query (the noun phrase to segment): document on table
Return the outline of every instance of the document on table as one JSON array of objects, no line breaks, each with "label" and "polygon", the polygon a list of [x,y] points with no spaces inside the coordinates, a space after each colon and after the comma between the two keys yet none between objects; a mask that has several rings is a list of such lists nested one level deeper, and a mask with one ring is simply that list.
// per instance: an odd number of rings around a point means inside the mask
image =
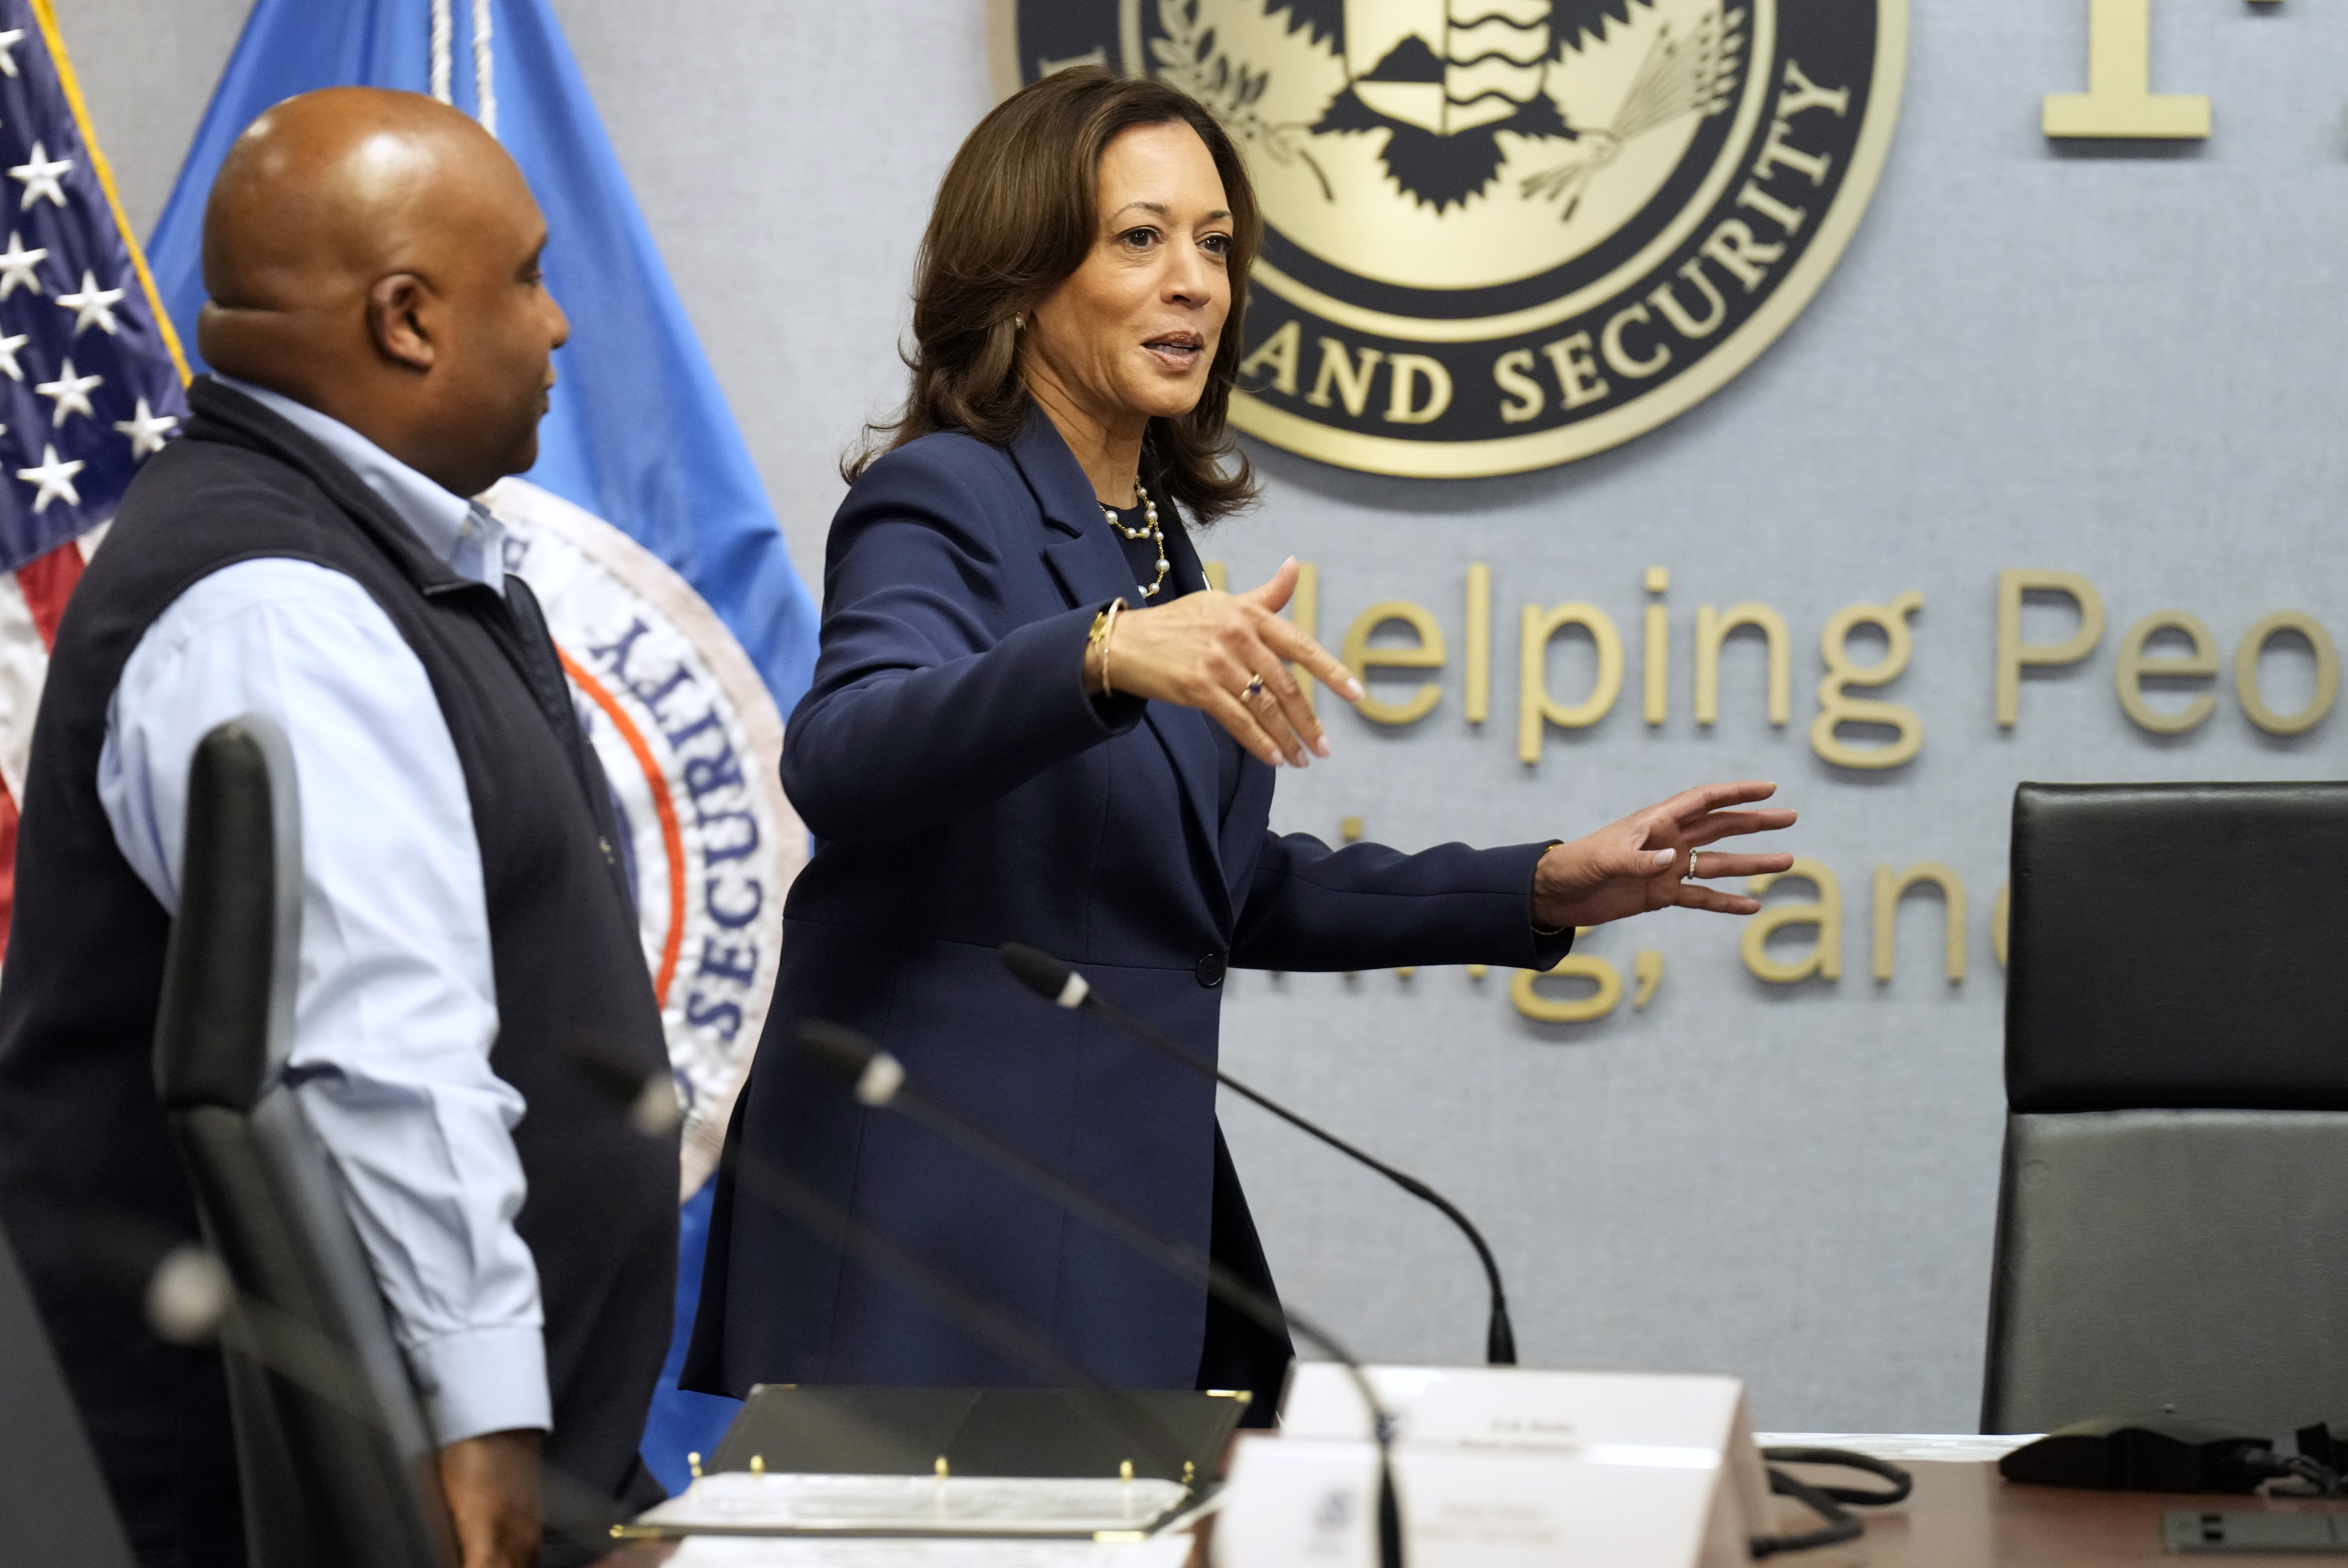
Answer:
[{"label": "document on table", "polygon": [[632,1535],[760,1534],[1022,1536],[1089,1538],[1097,1532],[1147,1532],[1175,1513],[1190,1496],[1186,1487],[1163,1480],[830,1475],[729,1471],[696,1479],[685,1492],[641,1515],[625,1532]]},{"label": "document on table", "polygon": [[1195,1543],[1188,1535],[1175,1534],[1131,1543],[1096,1543],[1091,1541],[986,1539],[705,1535],[688,1538],[665,1563],[665,1568],[1183,1568]]}]

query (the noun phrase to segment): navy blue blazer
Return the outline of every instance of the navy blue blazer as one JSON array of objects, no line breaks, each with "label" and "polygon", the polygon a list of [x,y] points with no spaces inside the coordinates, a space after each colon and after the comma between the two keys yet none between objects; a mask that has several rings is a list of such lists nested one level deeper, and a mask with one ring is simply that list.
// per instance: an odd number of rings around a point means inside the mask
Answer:
[{"label": "navy blue blazer", "polygon": [[[1113,597],[1140,598],[1085,475],[1056,429],[1038,414],[1007,451],[963,434],[932,434],[880,459],[850,490],[829,536],[819,665],[787,729],[783,782],[818,844],[788,895],[777,994],[728,1136],[729,1158],[778,1168],[1052,1335],[1062,1347],[1120,1387],[1189,1387],[1200,1363],[1206,1296],[893,1113],[871,1110],[794,1064],[789,1041],[799,1020],[815,1016],[861,1029],[902,1060],[912,1082],[1170,1236],[1208,1251],[1216,1134],[1212,1086],[1084,1015],[1057,1009],[1020,987],[998,964],[998,944],[1024,940],[1081,965],[1100,991],[1212,1060],[1225,965],[1302,972],[1455,963],[1533,966],[1556,961],[1568,941],[1535,937],[1529,900],[1540,844],[1481,851],[1453,844],[1416,854],[1267,831],[1275,770],[1244,755],[1228,811],[1218,785],[1229,736],[1198,710],[1085,692],[1080,670],[1091,621]],[[722,1172],[685,1387],[741,1395],[756,1382],[999,1385],[1036,1381],[793,1224],[729,1171]],[[1186,591],[1204,585],[1198,557],[1178,526],[1168,526],[1169,555]]]}]

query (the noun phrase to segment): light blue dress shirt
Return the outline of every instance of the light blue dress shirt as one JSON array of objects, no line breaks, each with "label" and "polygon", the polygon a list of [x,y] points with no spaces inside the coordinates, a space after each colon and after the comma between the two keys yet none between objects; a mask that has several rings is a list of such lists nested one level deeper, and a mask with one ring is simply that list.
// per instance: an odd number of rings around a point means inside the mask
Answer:
[{"label": "light blue dress shirt", "polygon": [[[350,577],[310,562],[260,558],[230,565],[193,583],[150,624],[126,664],[110,703],[98,788],[118,847],[167,910],[177,911],[189,769],[196,745],[213,726],[250,712],[271,715],[290,737],[299,780],[304,872],[300,969],[288,1078],[341,1175],[344,1194],[441,1444],[495,1430],[550,1426],[538,1274],[513,1222],[527,1189],[511,1136],[525,1103],[488,1062],[498,1028],[482,861],[456,748],[423,666],[380,606]],[[337,421],[268,389],[221,377],[316,439],[356,474],[451,569],[503,593],[502,531],[485,510],[444,490]]]}]

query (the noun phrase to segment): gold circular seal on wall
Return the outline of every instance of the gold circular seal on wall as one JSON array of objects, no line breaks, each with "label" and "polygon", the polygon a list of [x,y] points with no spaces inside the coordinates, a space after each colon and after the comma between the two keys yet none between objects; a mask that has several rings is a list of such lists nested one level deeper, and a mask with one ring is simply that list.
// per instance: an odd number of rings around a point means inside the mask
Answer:
[{"label": "gold circular seal on wall", "polygon": [[1781,334],[1827,279],[1866,209],[1896,126],[1906,55],[1906,0],[991,0],[991,49],[999,92],[1077,64],[1156,76],[1187,90],[1212,110],[1247,158],[1267,219],[1232,423],[1249,434],[1304,456],[1366,472],[1467,478],[1564,463],[1633,438],[1683,413],[1734,378]]}]

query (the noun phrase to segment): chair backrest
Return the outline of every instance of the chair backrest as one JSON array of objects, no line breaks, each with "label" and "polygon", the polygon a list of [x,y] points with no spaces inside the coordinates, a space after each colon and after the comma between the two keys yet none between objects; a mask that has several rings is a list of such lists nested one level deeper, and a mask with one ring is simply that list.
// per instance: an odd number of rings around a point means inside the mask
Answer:
[{"label": "chair backrest", "polygon": [[131,1568],[132,1555],[120,1522],[5,1232],[0,1231],[0,1563],[47,1564],[55,1568]]},{"label": "chair backrest", "polygon": [[2013,809],[2005,1063],[2009,1115],[2002,1176],[1982,1412],[1984,1432],[2045,1431],[2093,1416],[2164,1414],[2216,1418],[2274,1437],[2313,1421],[2348,1419],[2348,783],[2022,787]]},{"label": "chair backrest", "polygon": [[221,1325],[250,1553],[256,1568],[441,1568],[448,1559],[431,1446],[377,1289],[342,1202],[337,1177],[282,1076],[291,1037],[302,888],[298,799],[291,748],[271,720],[250,715],[218,727],[200,744],[191,768],[180,902],[167,961],[154,1056],[158,1088],[208,1243],[226,1269],[237,1298]]}]

